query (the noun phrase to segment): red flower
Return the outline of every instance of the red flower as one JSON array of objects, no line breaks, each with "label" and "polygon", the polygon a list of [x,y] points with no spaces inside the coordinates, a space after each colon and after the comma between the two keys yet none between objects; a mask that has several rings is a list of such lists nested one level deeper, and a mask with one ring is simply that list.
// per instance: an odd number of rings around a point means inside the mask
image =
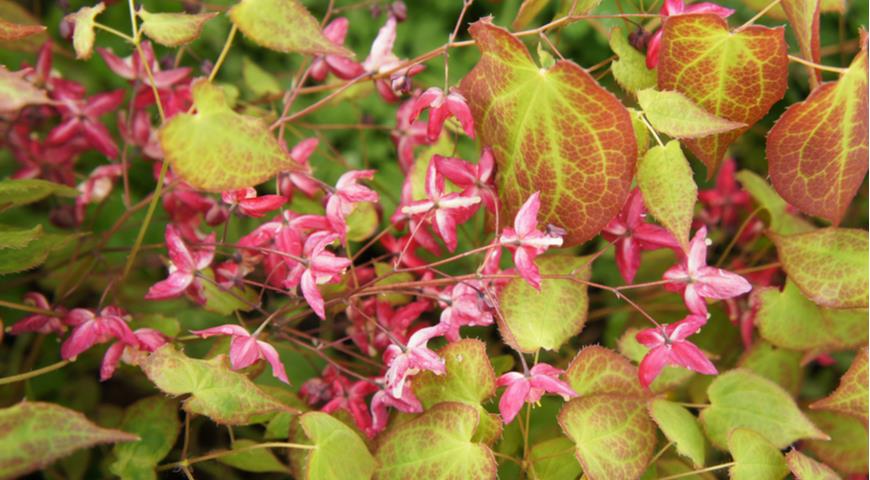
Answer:
[{"label": "red flower", "polygon": [[268,212],[272,211],[279,208],[286,203],[286,198],[279,195],[270,195],[258,196],[256,189],[251,187],[222,193],[222,200],[233,208],[237,208],[240,213],[252,217],[258,218],[263,216]]},{"label": "red flower", "polygon": [[123,102],[125,94],[124,90],[116,90],[111,92],[94,95],[85,100],[77,98],[66,97],[58,99],[60,103],[58,107],[63,119],[48,135],[47,142],[54,145],[61,145],[74,140],[81,135],[90,146],[113,160],[118,154],[118,148],[107,128],[100,122],[99,117],[107,113],[115,111]]},{"label": "red flower", "polygon": [[259,340],[242,327],[238,325],[228,324],[202,330],[194,330],[190,332],[203,338],[220,335],[226,335],[231,336],[231,341],[229,353],[230,363],[233,370],[243,369],[255,363],[260,359],[266,360],[270,365],[274,376],[285,383],[290,384],[283,365],[275,348],[269,343]]},{"label": "red flower", "polygon": [[[313,60],[310,69],[310,75],[312,79],[319,82],[325,79],[329,72],[342,79],[348,80],[359,76],[365,72],[362,65],[344,56],[336,55],[327,55],[323,56],[316,56]],[[339,46],[343,46],[348,29],[349,21],[343,17],[338,17],[331,21],[322,31],[323,35],[333,43]]]},{"label": "red flower", "polygon": [[[165,237],[171,263],[169,267],[170,274],[168,278],[153,285],[146,294],[145,299],[154,300],[173,298],[188,292],[200,305],[206,302],[200,280],[196,278],[196,274],[210,265],[214,257],[214,246],[207,246],[199,250],[191,251],[183,241],[180,232],[171,224],[166,227]],[[216,236],[212,233],[205,239],[205,243],[213,244]]]},{"label": "red flower", "polygon": [[474,124],[472,115],[465,98],[458,92],[451,89],[447,96],[439,87],[431,87],[421,94],[416,100],[408,120],[413,123],[424,109],[429,108],[430,112],[427,131],[430,142],[437,140],[441,133],[444,123],[450,116],[454,116],[460,123],[464,131],[469,137],[474,138]]},{"label": "red flower", "polygon": [[134,344],[138,341],[127,324],[124,313],[120,308],[110,306],[102,309],[98,315],[87,309],[77,308],[70,311],[64,319],[65,323],[75,327],[70,335],[61,346],[61,357],[65,360],[73,359],[94,345],[107,342],[113,338],[117,339],[128,344]]},{"label": "red flower", "polygon": [[521,277],[537,289],[541,288],[541,278],[540,273],[534,261],[537,256],[551,247],[557,247],[562,245],[562,240],[560,236],[549,233],[545,233],[537,229],[537,217],[540,207],[539,192],[534,192],[517,212],[513,228],[507,227],[503,229],[499,242],[513,252],[514,263]]},{"label": "red flower", "polygon": [[504,374],[498,378],[496,386],[507,386],[499,402],[499,410],[505,424],[509,424],[517,415],[525,403],[538,403],[545,392],[559,395],[566,401],[578,395],[565,381],[559,380],[559,376],[565,372],[545,363],[538,363],[525,375],[518,372],[511,372]]},{"label": "red flower", "polygon": [[495,161],[492,151],[489,147],[484,147],[480,158],[477,164],[472,164],[461,159],[434,155],[433,160],[438,171],[453,183],[463,189],[463,195],[467,197],[480,197],[487,209],[494,213],[496,210],[497,198],[493,184]]},{"label": "red flower", "polygon": [[681,366],[703,374],[714,375],[718,373],[715,367],[705,355],[693,344],[684,339],[698,332],[706,324],[706,318],[698,315],[689,315],[683,320],[666,325],[662,327],[650,328],[637,333],[636,337],[637,341],[651,349],[640,363],[638,372],[640,381],[644,387],[648,387],[667,365]]}]

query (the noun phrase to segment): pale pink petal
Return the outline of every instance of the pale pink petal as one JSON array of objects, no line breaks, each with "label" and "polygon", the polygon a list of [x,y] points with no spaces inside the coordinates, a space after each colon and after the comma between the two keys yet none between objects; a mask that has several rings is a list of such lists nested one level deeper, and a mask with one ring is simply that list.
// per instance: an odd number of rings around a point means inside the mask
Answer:
[{"label": "pale pink petal", "polygon": [[698,294],[706,298],[719,299],[724,299],[736,297],[745,294],[751,290],[752,286],[746,279],[741,276],[721,269],[710,267],[703,267],[699,271],[695,279]]},{"label": "pale pink petal", "polygon": [[469,187],[474,185],[476,181],[472,165],[458,158],[446,157],[439,155],[434,155],[432,159],[434,161],[436,168],[442,175],[455,184],[461,187]]},{"label": "pale pink petal", "polygon": [[636,334],[635,338],[642,345],[652,348],[663,344],[665,339],[661,329],[657,327],[642,330]]},{"label": "pale pink petal", "polygon": [[662,7],[660,12],[662,15],[669,16],[678,14],[683,12],[685,8],[684,1],[682,0],[665,0]]},{"label": "pale pink petal", "polygon": [[254,198],[246,199],[240,202],[239,207],[240,212],[246,215],[257,218],[264,216],[266,212],[270,212],[279,208],[286,203],[286,198],[279,195],[265,195]]},{"label": "pale pink petal", "polygon": [[304,298],[316,315],[322,319],[325,319],[325,305],[322,296],[309,269],[302,274],[300,285]]},{"label": "pale pink petal", "polygon": [[442,90],[437,87],[430,87],[414,100],[413,106],[410,111],[407,119],[408,123],[413,123],[419,116],[422,111],[440,100],[444,95]]},{"label": "pale pink petal", "polygon": [[220,335],[224,335],[244,337],[250,336],[249,332],[241,326],[232,324],[228,324],[201,330],[191,330],[190,332],[195,335],[205,338]]},{"label": "pale pink petal", "polygon": [[706,266],[707,246],[707,232],[706,227],[701,227],[696,233],[691,241],[686,259],[687,265],[687,269],[690,275],[694,276],[697,271],[702,267]]},{"label": "pale pink petal", "polygon": [[445,103],[447,108],[452,115],[457,118],[468,136],[473,139],[475,137],[473,117],[464,97],[457,93],[451,92],[446,98]]},{"label": "pale pink petal", "polygon": [[539,192],[534,192],[521,207],[517,213],[515,218],[514,227],[517,235],[521,238],[535,231],[537,227],[537,218],[540,207]]},{"label": "pale pink petal", "polygon": [[718,5],[714,3],[703,2],[690,5],[683,10],[683,13],[688,14],[714,14],[724,19],[733,14],[735,10]]},{"label": "pale pink petal", "polygon": [[518,272],[522,278],[539,291],[541,287],[541,276],[539,271],[533,260],[535,255],[532,249],[524,247],[516,248],[513,258]]},{"label": "pale pink petal", "polygon": [[504,391],[499,402],[499,410],[505,424],[510,424],[520,411],[525,403],[526,399],[531,387],[528,381],[524,379],[513,383]]},{"label": "pale pink petal", "polygon": [[430,109],[429,118],[427,125],[427,136],[430,141],[434,141],[438,139],[442,132],[444,123],[450,115],[450,113],[445,104],[440,107]]},{"label": "pale pink petal", "polygon": [[272,371],[274,376],[285,383],[290,384],[283,364],[275,348],[270,344],[263,341],[257,341],[257,344],[264,359],[271,365]]},{"label": "pale pink petal", "polygon": [[677,364],[697,372],[708,375],[716,375],[718,371],[709,359],[693,344],[684,340],[683,342],[676,342],[671,345],[671,359]]},{"label": "pale pink petal", "polygon": [[633,236],[628,236],[617,241],[616,246],[616,253],[615,257],[618,269],[621,275],[627,284],[631,284],[633,281],[641,262],[640,246]]},{"label": "pale pink petal", "polygon": [[546,375],[533,375],[529,381],[529,385],[534,388],[543,390],[543,391],[556,394],[560,396],[565,400],[568,400],[577,396],[577,393],[566,383],[550,376]]},{"label": "pale pink petal", "polygon": [[195,270],[195,265],[194,260],[191,254],[183,240],[180,231],[174,225],[170,224],[166,226],[165,235],[165,239],[170,259],[175,266],[179,271],[192,272]]},{"label": "pale pink petal", "polygon": [[442,209],[438,209],[435,213],[435,225],[438,232],[450,252],[456,251],[457,243],[456,230],[457,226],[455,220],[453,212]]},{"label": "pale pink petal", "polygon": [[324,59],[331,71],[339,78],[346,80],[350,80],[359,77],[365,73],[364,67],[359,63],[349,58],[336,55],[329,55]]},{"label": "pale pink petal", "polygon": [[167,278],[151,286],[146,294],[144,298],[150,300],[157,300],[177,297],[183,295],[189,285],[193,282],[194,278],[193,274],[180,271],[176,271]]},{"label": "pale pink petal", "polygon": [[708,311],[706,302],[698,293],[697,284],[694,283],[687,285],[683,293],[684,302],[690,313],[706,317]]},{"label": "pale pink petal", "polygon": [[229,355],[232,369],[237,370],[245,368],[255,363],[260,358],[260,351],[256,338],[249,336],[234,336],[231,341]]}]

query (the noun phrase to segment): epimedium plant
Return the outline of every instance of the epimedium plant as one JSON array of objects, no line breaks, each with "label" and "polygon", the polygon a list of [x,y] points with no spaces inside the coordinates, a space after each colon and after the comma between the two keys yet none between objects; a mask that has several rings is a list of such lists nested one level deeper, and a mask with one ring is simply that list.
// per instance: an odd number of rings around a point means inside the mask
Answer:
[{"label": "epimedium plant", "polygon": [[[159,3],[107,2],[71,10],[50,28],[15,4],[0,4],[0,42],[29,53],[24,65],[0,69],[0,110],[10,175],[0,183],[0,266],[7,375],[0,379],[0,478],[12,478],[39,470],[49,478],[232,477],[234,471],[315,479],[464,478],[628,479],[643,478],[864,478],[868,472],[868,246],[865,178],[868,166],[868,74],[866,33],[840,21],[839,42],[822,47],[827,17],[846,14],[846,4],[820,0],[775,0],[762,4],[524,0],[520,5],[464,0],[450,7],[446,43],[407,59],[398,43],[434,6],[380,2],[303,4],[295,0],[243,0],[223,6],[193,1],[183,13]],[[586,67],[572,60],[571,29],[584,26],[602,62]],[[197,47],[211,29],[226,39],[213,58]],[[114,89],[86,87],[91,68],[109,71]],[[248,54],[294,62],[260,66]],[[824,61],[831,47],[842,65]],[[87,64],[60,62],[67,53]]]}]

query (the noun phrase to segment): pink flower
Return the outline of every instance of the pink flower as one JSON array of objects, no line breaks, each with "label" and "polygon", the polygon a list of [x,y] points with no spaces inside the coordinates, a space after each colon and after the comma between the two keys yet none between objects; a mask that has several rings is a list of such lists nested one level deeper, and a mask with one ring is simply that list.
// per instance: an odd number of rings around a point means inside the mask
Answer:
[{"label": "pink flower", "polygon": [[468,220],[475,211],[470,208],[480,203],[480,197],[475,196],[467,197],[458,193],[444,194],[445,180],[443,176],[436,171],[435,162],[431,162],[427,171],[426,186],[427,199],[411,202],[401,209],[402,213],[418,219],[424,217],[434,216],[433,226],[451,252],[455,250],[457,243],[456,232],[457,224]]},{"label": "pink flower", "polygon": [[397,397],[392,395],[389,390],[381,390],[375,393],[371,400],[372,422],[371,428],[366,432],[370,439],[386,428],[389,417],[388,408],[393,408],[399,411],[407,413],[418,413],[423,412],[423,407],[419,400],[415,397],[411,388],[410,384],[405,384],[402,390],[402,395]]},{"label": "pink flower", "polygon": [[134,344],[138,341],[127,324],[124,313],[120,308],[110,306],[102,309],[98,315],[87,309],[77,308],[70,311],[64,319],[66,323],[75,327],[70,335],[61,346],[61,357],[65,360],[73,359],[96,344],[104,343],[114,338],[129,344]]},{"label": "pink flower", "polygon": [[339,375],[335,375],[335,379],[332,383],[332,399],[327,402],[320,410],[331,414],[339,410],[343,410],[348,412],[354,420],[354,422],[362,431],[367,432],[371,427],[372,421],[366,397],[378,391],[378,386],[374,383],[370,381],[360,380],[353,383],[343,376]]},{"label": "pink flower", "polygon": [[384,363],[389,365],[385,375],[386,387],[389,394],[396,398],[402,397],[407,378],[413,376],[422,371],[430,371],[438,375],[444,374],[446,370],[444,362],[438,355],[427,347],[428,340],[443,334],[441,327],[434,326],[420,329],[412,335],[404,348],[394,344],[387,347],[384,353]]},{"label": "pink flower", "polygon": [[752,289],[751,284],[741,276],[718,268],[706,266],[707,239],[706,227],[702,227],[696,233],[690,244],[688,255],[684,257],[678,265],[672,267],[664,273],[663,279],[671,282],[664,285],[667,289],[677,292],[682,292],[684,300],[689,312],[703,317],[707,317],[707,305],[703,298],[718,299],[726,299],[739,296],[748,292]]},{"label": "pink flower", "polygon": [[271,365],[273,376],[284,382],[289,383],[284,367],[275,348],[269,343],[259,340],[242,327],[238,325],[227,324],[202,330],[194,330],[190,332],[203,338],[220,335],[232,336],[229,353],[231,368],[235,370],[243,369],[255,363],[261,359],[266,360]]},{"label": "pink flower", "polygon": [[686,341],[686,338],[698,332],[706,324],[706,317],[697,315],[689,315],[683,320],[660,327],[646,329],[637,333],[636,338],[638,342],[651,349],[640,363],[638,373],[640,382],[644,387],[648,387],[667,365],[681,366],[703,374],[714,375],[718,373],[715,367],[705,355],[691,342]]},{"label": "pink flower", "polygon": [[[348,80],[359,76],[364,73],[363,67],[358,63],[344,56],[336,55],[328,55],[324,56],[316,56],[312,61],[310,73],[311,78],[316,81],[323,81],[330,72],[342,79]],[[322,34],[335,45],[343,46],[349,25],[348,19],[343,17],[338,17],[331,21],[323,30]]]},{"label": "pink flower", "polygon": [[241,189],[222,193],[222,200],[243,214],[252,217],[258,218],[263,216],[268,212],[281,207],[286,201],[285,197],[278,195],[268,195],[258,196],[256,189],[249,187]]},{"label": "pink flower", "polygon": [[354,204],[358,202],[377,202],[379,198],[378,194],[366,186],[358,184],[358,180],[365,179],[371,180],[376,172],[372,170],[363,170],[361,171],[350,171],[342,175],[336,184],[336,190],[329,198],[326,205],[326,216],[333,230],[343,238],[347,232],[346,217],[352,212]]},{"label": "pink flower", "polygon": [[167,343],[168,339],[161,333],[155,330],[147,328],[143,328],[132,332],[137,341],[135,344],[129,344],[122,340],[119,340],[109,347],[105,353],[100,370],[100,381],[106,381],[112,377],[119,364],[122,360],[126,363],[133,365],[138,365],[144,358],[146,353],[154,351]]},{"label": "pink flower", "polygon": [[424,69],[423,65],[418,64],[400,68],[403,62],[392,52],[396,37],[397,19],[391,14],[380,30],[372,45],[370,53],[362,65],[366,72],[370,74],[391,74],[389,79],[382,78],[375,81],[375,86],[379,93],[386,101],[391,102],[397,101],[400,93],[410,91],[410,78]]},{"label": "pink flower", "polygon": [[[191,251],[183,241],[180,233],[174,225],[170,224],[166,226],[165,237],[171,263],[169,267],[170,277],[151,286],[144,299],[155,300],[171,298],[179,296],[186,292],[192,296],[198,303],[205,304],[205,299],[201,282],[196,277],[197,272],[204,270],[210,265],[214,257],[214,245],[207,246],[199,250]],[[208,244],[213,244],[216,236],[212,232],[204,241]]]},{"label": "pink flower", "polygon": [[481,281],[464,281],[446,289],[442,294],[443,302],[446,306],[442,311],[439,324],[442,328],[447,339],[452,342],[460,339],[460,327],[467,326],[485,326],[492,325],[494,321],[491,311],[492,306],[487,293],[487,288]]},{"label": "pink flower", "polygon": [[430,108],[428,127],[427,131],[430,142],[437,140],[441,133],[444,123],[450,116],[454,116],[460,123],[464,131],[469,137],[474,138],[474,124],[471,112],[464,97],[452,88],[446,96],[439,87],[431,87],[418,97],[415,102],[409,118],[410,122],[414,122],[424,109]]},{"label": "pink flower", "polygon": [[294,187],[304,192],[307,196],[312,197],[318,193],[321,189],[320,183],[311,178],[312,171],[308,161],[311,155],[316,149],[320,140],[316,138],[308,138],[303,140],[293,147],[290,152],[291,158],[302,167],[302,172],[292,172],[279,174],[279,193],[289,199],[292,197]]},{"label": "pink flower", "polygon": [[541,288],[541,278],[540,273],[534,261],[537,256],[551,247],[557,247],[562,245],[562,238],[557,235],[537,230],[537,217],[540,207],[539,192],[534,192],[517,212],[513,228],[507,227],[503,229],[499,242],[513,252],[513,259],[520,276],[537,289]]},{"label": "pink flower", "polygon": [[[303,249],[303,254],[308,264],[304,266],[299,264],[288,280],[288,288],[295,287],[296,278],[299,278],[299,284],[304,297],[311,308],[321,319],[325,319],[325,304],[317,285],[339,281],[341,276],[351,263],[350,259],[339,257],[325,248],[340,237],[336,234],[331,232],[321,231],[313,234],[306,239]],[[297,272],[304,267],[301,277],[297,277]]]},{"label": "pink flower", "polygon": [[[20,320],[9,329],[9,333],[13,335],[17,335],[28,332],[32,332],[44,334],[54,333],[59,334],[63,333],[67,330],[67,326],[62,320],[61,316],[34,314]],[[29,292],[24,295],[24,303],[43,310],[52,310],[52,309],[45,296],[37,292]],[[64,309],[60,308],[56,312],[61,315],[65,314]]]},{"label": "pink flower", "polygon": [[705,222],[712,225],[721,222],[726,226],[735,226],[738,220],[740,211],[749,207],[751,203],[749,194],[740,187],[735,178],[736,163],[733,158],[727,158],[721,166],[716,179],[715,188],[700,191],[697,196],[705,208],[702,215]]},{"label": "pink flower", "polygon": [[438,171],[453,183],[463,189],[463,195],[469,197],[480,197],[487,209],[494,213],[496,209],[497,198],[493,184],[493,177],[495,162],[492,150],[488,147],[484,147],[479,161],[476,165],[457,158],[434,155],[433,160]]},{"label": "pink flower", "polygon": [[391,135],[398,152],[399,163],[403,171],[407,173],[413,168],[415,161],[415,147],[419,145],[428,145],[432,143],[428,137],[426,123],[418,120],[410,121],[410,115],[413,110],[415,101],[409,100],[401,104],[397,110],[396,115],[397,124]]},{"label": "pink flower", "polygon": [[499,410],[505,424],[509,424],[520,411],[525,403],[538,403],[545,392],[559,395],[566,401],[578,395],[568,384],[558,378],[564,371],[545,363],[538,363],[525,375],[518,372],[511,372],[504,374],[498,378],[496,386],[507,386],[499,402]]},{"label": "pink flower", "polygon": [[112,192],[114,181],[123,174],[124,168],[123,164],[111,164],[98,167],[89,175],[87,180],[78,185],[78,189],[80,193],[76,199],[75,204],[76,220],[81,223],[84,219],[86,206],[92,203],[96,204],[102,202]]},{"label": "pink flower", "polygon": [[111,92],[94,95],[86,100],[75,98],[60,98],[58,108],[63,118],[60,124],[55,127],[50,131],[46,140],[53,145],[61,145],[73,140],[78,137],[83,137],[90,146],[110,158],[115,158],[118,154],[118,148],[108,129],[98,119],[103,115],[114,111],[123,103],[125,94],[124,90],[116,90]]},{"label": "pink flower", "polygon": [[[685,14],[714,14],[724,19],[734,13],[734,10],[713,3],[703,2],[692,4],[686,7],[683,0],[665,0],[660,12],[664,17]],[[647,68],[652,69],[657,66],[663,32],[660,28],[648,42],[647,49],[646,62]]]},{"label": "pink flower", "polygon": [[652,250],[660,248],[680,249],[679,242],[665,229],[659,226],[644,222],[644,214],[645,210],[642,197],[639,189],[635,188],[630,194],[621,212],[602,230],[602,235],[609,241],[614,241],[616,261],[619,270],[623,278],[628,284],[632,283],[641,261],[641,252],[645,250]]}]

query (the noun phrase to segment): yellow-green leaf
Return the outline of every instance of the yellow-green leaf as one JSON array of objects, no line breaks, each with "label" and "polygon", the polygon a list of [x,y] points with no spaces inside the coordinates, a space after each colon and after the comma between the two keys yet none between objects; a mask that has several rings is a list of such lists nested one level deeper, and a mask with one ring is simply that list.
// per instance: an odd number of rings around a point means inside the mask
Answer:
[{"label": "yellow-green leaf", "polygon": [[41,225],[37,225],[29,229],[20,229],[12,227],[5,228],[0,228],[0,250],[7,249],[20,249],[25,247],[32,242],[42,236],[43,232]]},{"label": "yellow-green leaf", "polygon": [[235,453],[231,453],[217,458],[219,462],[243,471],[257,473],[267,473],[271,472],[284,473],[288,472],[288,467],[281,463],[272,451],[265,448],[250,448],[258,443],[249,439],[239,439],[234,442],[232,446],[232,450],[242,450]]},{"label": "yellow-green leaf", "polygon": [[10,72],[4,66],[0,66],[0,113],[14,113],[18,111],[22,108],[29,105],[38,105],[52,103],[45,91],[35,86],[21,77],[23,72]]},{"label": "yellow-green leaf", "polygon": [[697,188],[692,170],[682,151],[678,141],[672,140],[663,147],[657,145],[650,149],[638,163],[637,182],[648,210],[680,243],[684,250],[688,252],[688,244],[697,194]]},{"label": "yellow-green leaf", "polygon": [[668,439],[675,443],[677,452],[691,460],[695,467],[699,468],[704,465],[706,452],[705,439],[697,418],[684,407],[676,403],[661,399],[652,399],[648,405],[650,415]]},{"label": "yellow-green leaf", "polygon": [[609,42],[611,50],[619,57],[611,63],[611,69],[618,84],[629,93],[636,94],[641,90],[655,87],[657,83],[657,77],[656,70],[647,68],[644,54],[633,47],[622,29],[617,27],[612,30]]},{"label": "yellow-green leaf", "polygon": [[250,187],[269,179],[282,171],[297,170],[298,166],[281,147],[262,120],[234,112],[227,104],[222,90],[203,79],[193,81],[192,92],[197,114],[182,113],[175,116],[164,125],[159,134],[160,142],[167,161],[171,162],[173,169],[182,179],[195,188],[214,192]]},{"label": "yellow-green leaf", "polygon": [[113,449],[113,461],[109,467],[109,471],[125,480],[148,480],[157,478],[155,467],[172,449],[180,432],[181,426],[178,416],[178,401],[161,396],[145,397],[127,408],[120,426],[123,430],[139,436],[140,440],[115,445]]},{"label": "yellow-green leaf", "polygon": [[333,43],[322,34],[320,24],[303,5],[296,0],[242,0],[228,11],[232,22],[251,40],[264,47],[281,52],[297,52],[310,55],[332,55],[351,56],[354,54],[341,46]]},{"label": "yellow-green leaf", "polygon": [[140,7],[138,14],[142,21],[141,29],[149,38],[162,45],[173,47],[184,45],[196,39],[200,36],[203,27],[206,22],[218,14],[214,12],[194,14],[180,13],[151,13]]},{"label": "yellow-green leaf", "polygon": [[826,465],[815,460],[805,455],[797,450],[793,449],[785,455],[787,465],[789,469],[794,475],[797,480],[841,480],[841,478],[836,472]]},{"label": "yellow-green leaf", "polygon": [[868,350],[865,346],[856,355],[849,369],[842,377],[836,390],[826,397],[810,405],[810,409],[817,409],[828,410],[853,416],[863,420],[866,424],[868,420],[868,410],[870,410],[870,402],[868,402]]},{"label": "yellow-green leaf", "polygon": [[89,59],[93,52],[93,47],[95,39],[94,25],[96,16],[102,13],[106,9],[105,3],[101,2],[92,7],[82,7],[78,11],[66,16],[64,20],[74,24],[73,44],[77,59]]},{"label": "yellow-green leaf", "polygon": [[337,419],[323,412],[307,412],[299,418],[301,430],[297,430],[295,438],[298,442],[312,445],[317,448],[311,450],[291,449],[291,460],[296,478],[310,480],[367,480],[371,478],[377,465],[366,445],[356,432]]},{"label": "yellow-green leaf", "polygon": [[582,472],[581,467],[572,452],[573,443],[566,438],[560,436],[533,445],[529,451],[529,474],[532,479],[539,480],[576,480]]},{"label": "yellow-green leaf", "polygon": [[728,439],[728,448],[736,464],[729,469],[729,477],[733,480],[782,480],[788,473],[784,458],[780,451],[762,436],[753,430],[742,428],[737,428],[730,433]]},{"label": "yellow-green leaf", "polygon": [[868,430],[866,425],[860,420],[854,417],[826,411],[811,411],[806,414],[815,424],[830,436],[830,440],[810,440],[801,443],[810,452],[821,461],[845,475],[854,474],[866,475],[868,468]]},{"label": "yellow-green leaf", "polygon": [[802,354],[798,351],[781,348],[759,339],[753,343],[752,347],[743,354],[738,362],[737,366],[751,371],[776,383],[792,395],[796,397],[799,393],[804,373],[801,363]]},{"label": "yellow-green leaf", "polygon": [[244,57],[242,65],[242,75],[244,82],[255,98],[259,98],[280,95],[283,91],[281,86],[273,75],[259,66],[248,57]]},{"label": "yellow-green leaf", "polygon": [[650,88],[637,91],[638,102],[651,125],[658,131],[671,137],[685,139],[701,138],[730,131],[747,126],[743,123],[736,122],[715,116],[700,107],[684,95],[676,91],[660,91]]},{"label": "yellow-green leaf", "polygon": [[606,393],[628,395],[643,397],[649,395],[639,383],[637,369],[629,360],[618,353],[598,345],[592,345],[582,348],[571,362],[565,373],[566,381],[579,396]]}]

